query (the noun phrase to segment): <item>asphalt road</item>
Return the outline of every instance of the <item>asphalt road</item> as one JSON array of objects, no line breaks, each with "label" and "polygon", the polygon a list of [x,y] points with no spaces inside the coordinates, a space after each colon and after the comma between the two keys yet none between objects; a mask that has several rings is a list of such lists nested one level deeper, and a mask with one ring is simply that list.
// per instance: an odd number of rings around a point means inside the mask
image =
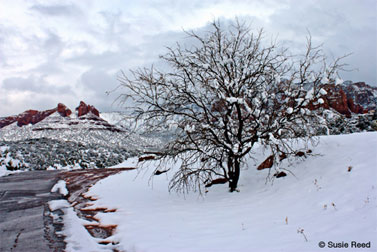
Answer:
[{"label": "asphalt road", "polygon": [[59,194],[50,192],[52,186],[56,183],[59,178],[59,171],[29,171],[4,177],[0,177],[0,251],[26,251],[31,252],[36,251],[40,252],[47,251],[64,251],[65,245],[62,237],[57,237],[55,234],[61,227],[53,223],[49,213],[47,202],[54,199],[59,199],[63,196]]}]

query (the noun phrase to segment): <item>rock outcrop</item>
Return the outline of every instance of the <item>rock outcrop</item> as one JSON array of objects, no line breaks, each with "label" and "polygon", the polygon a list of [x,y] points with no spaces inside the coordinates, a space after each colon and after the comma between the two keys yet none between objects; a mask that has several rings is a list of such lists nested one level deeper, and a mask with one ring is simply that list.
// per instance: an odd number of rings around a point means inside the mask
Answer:
[{"label": "rock outcrop", "polygon": [[35,124],[41,121],[50,115],[57,111],[57,107],[56,109],[46,110],[47,111],[28,110],[26,111],[17,117],[17,125],[21,127],[22,126],[30,124]]},{"label": "rock outcrop", "polygon": [[79,106],[76,109],[77,113],[79,117],[88,114],[90,112],[95,115],[99,117],[99,112],[95,107],[91,105],[87,105],[85,102],[81,101]]},{"label": "rock outcrop", "polygon": [[72,112],[63,104],[59,103],[57,107],[56,108],[43,111],[32,110],[28,110],[20,114],[15,116],[11,116],[4,118],[0,121],[0,128],[2,128],[11,124],[17,122],[17,125],[20,127],[30,124],[35,124],[43,120],[47,117],[56,112],[58,112],[61,116],[65,117],[69,116]]},{"label": "rock outcrop", "polygon": [[[36,124],[40,122],[49,116],[56,112],[57,112],[63,117],[71,117],[72,111],[63,104],[59,103],[56,108],[43,111],[33,110],[28,110],[20,114],[15,116],[11,116],[0,119],[0,128],[4,127],[17,122],[17,126],[21,127],[30,124]],[[76,108],[78,117],[86,115],[90,112],[95,116],[99,118],[99,111],[95,107],[90,105],[86,105],[83,101],[81,101],[79,107]]]},{"label": "rock outcrop", "polygon": [[323,107],[327,109],[331,107],[340,113],[344,115],[349,116],[351,115],[351,111],[348,105],[349,104],[348,99],[345,93],[340,85],[328,84],[327,84],[322,87],[327,91],[327,95],[321,98],[324,100]]},{"label": "rock outcrop", "polygon": [[331,108],[344,115],[350,118],[352,113],[357,114],[363,114],[368,113],[368,110],[375,110],[377,101],[377,87],[372,87],[362,82],[355,83],[347,82],[347,84],[338,85],[332,84],[325,84],[321,87],[326,90],[327,94],[321,97],[324,101],[322,104],[314,103],[311,104],[307,107],[312,110],[321,107],[327,109]]},{"label": "rock outcrop", "polygon": [[58,111],[60,115],[64,117],[70,116],[72,113],[73,112],[64,105],[65,104],[59,103],[57,107],[57,113]]}]

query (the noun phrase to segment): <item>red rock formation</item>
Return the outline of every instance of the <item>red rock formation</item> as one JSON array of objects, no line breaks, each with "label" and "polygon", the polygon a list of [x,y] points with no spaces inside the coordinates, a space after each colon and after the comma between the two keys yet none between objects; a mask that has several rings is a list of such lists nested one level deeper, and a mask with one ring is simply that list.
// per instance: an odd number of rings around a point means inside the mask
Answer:
[{"label": "red rock formation", "polygon": [[79,106],[76,109],[77,113],[79,117],[88,114],[90,112],[98,117],[99,117],[99,112],[94,106],[88,105],[85,102],[81,101]]},{"label": "red rock formation", "polygon": [[356,104],[352,98],[347,96],[347,93],[343,90],[343,86],[331,84],[326,84],[321,87],[326,90],[327,94],[321,97],[323,99],[324,103],[321,104],[317,103],[317,99],[315,102],[308,105],[308,108],[312,110],[322,107],[326,109],[332,108],[338,112],[351,118],[351,113],[355,113],[359,114],[368,112],[368,110],[363,108],[360,104]]},{"label": "red rock formation", "polygon": [[346,117],[351,116],[351,112],[348,106],[348,101],[347,97],[345,93],[340,86],[337,86],[333,84],[327,84],[322,87],[327,91],[327,95],[323,98],[325,102],[325,104],[328,104],[328,106],[334,109],[340,113],[345,115],[348,116]]},{"label": "red rock formation", "polygon": [[51,109],[53,110],[40,111],[42,112],[35,110],[28,110],[23,113],[18,117],[17,121],[17,125],[21,127],[22,126],[30,124],[35,124],[41,121],[48,116],[56,112],[56,109]]},{"label": "red rock formation", "polygon": [[9,116],[11,117],[7,117],[0,120],[0,128],[2,128],[11,124],[15,122],[16,120],[17,122],[17,117],[15,116]]},{"label": "red rock formation", "polygon": [[65,106],[64,104],[60,103],[59,103],[57,107],[57,110],[61,116],[66,117],[71,115],[72,111]]},{"label": "red rock formation", "polygon": [[0,128],[2,128],[16,122],[19,127],[30,124],[35,124],[41,121],[52,114],[58,111],[60,115],[64,117],[68,116],[71,114],[71,110],[70,110],[63,104],[59,103],[57,107],[53,109],[42,111],[32,110],[28,110],[16,116],[11,116],[4,119],[0,120]]}]

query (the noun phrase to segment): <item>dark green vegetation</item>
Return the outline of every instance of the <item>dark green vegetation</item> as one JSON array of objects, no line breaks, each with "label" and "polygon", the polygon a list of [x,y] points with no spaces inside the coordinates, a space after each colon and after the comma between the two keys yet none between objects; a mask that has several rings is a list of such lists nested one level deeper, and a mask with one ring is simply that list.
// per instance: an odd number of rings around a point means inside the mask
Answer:
[{"label": "dark green vegetation", "polygon": [[0,165],[5,165],[8,170],[21,170],[25,169],[36,170],[44,170],[51,167],[60,168],[62,167],[87,169],[88,168],[103,168],[112,166],[122,162],[126,159],[134,154],[124,148],[114,147],[103,147],[93,144],[84,144],[71,141],[66,141],[43,138],[38,139],[31,139],[16,141],[0,141],[0,146],[1,150],[0,155]]}]

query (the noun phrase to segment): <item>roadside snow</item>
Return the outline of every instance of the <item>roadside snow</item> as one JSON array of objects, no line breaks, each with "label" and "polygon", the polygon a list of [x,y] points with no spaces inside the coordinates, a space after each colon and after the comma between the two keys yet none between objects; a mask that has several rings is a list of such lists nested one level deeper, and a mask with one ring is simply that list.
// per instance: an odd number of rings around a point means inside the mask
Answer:
[{"label": "roadside snow", "polygon": [[[80,252],[113,251],[110,249],[105,248],[97,243],[98,240],[92,237],[84,227],[85,224],[92,224],[90,222],[83,220],[78,217],[73,209],[70,205],[68,201],[61,199],[63,200],[53,200],[49,202],[49,207],[52,212],[58,210],[60,210],[64,212],[63,218],[64,226],[61,232],[65,237],[65,241],[67,244],[65,251],[70,252]],[[55,221],[60,217],[53,213],[51,214]]]},{"label": "roadside snow", "polygon": [[5,165],[0,165],[0,177],[9,175],[10,174],[17,172],[18,171],[10,171],[6,169]]},{"label": "roadside snow", "polygon": [[[150,184],[149,177],[150,172],[127,171],[107,178],[94,185],[87,194],[99,198],[93,207],[117,208],[116,212],[109,214],[98,214],[101,222],[118,224],[117,232],[111,239],[120,242],[119,249],[127,251],[188,251],[310,251],[335,250],[327,247],[330,242],[351,244],[352,240],[361,243],[371,242],[372,249],[363,249],[362,251],[377,251],[377,190],[376,167],[377,132],[322,137],[319,146],[313,148],[315,156],[311,156],[304,160],[297,160],[290,164],[284,162],[281,168],[286,168],[295,174],[266,183],[267,170],[257,171],[256,166],[267,157],[260,150],[256,150],[255,163],[250,159],[247,163],[249,168],[242,171],[239,187],[241,193],[229,193],[226,185],[218,185],[213,187],[202,197],[194,193],[185,196],[167,192],[168,179],[167,174],[156,176]],[[326,242],[326,248],[320,249],[318,245],[320,241]],[[350,247],[336,251],[356,251]]]},{"label": "roadside snow", "polygon": [[51,192],[58,192],[64,196],[68,195],[69,193],[68,189],[66,187],[66,182],[64,180],[60,180],[52,187]]}]

